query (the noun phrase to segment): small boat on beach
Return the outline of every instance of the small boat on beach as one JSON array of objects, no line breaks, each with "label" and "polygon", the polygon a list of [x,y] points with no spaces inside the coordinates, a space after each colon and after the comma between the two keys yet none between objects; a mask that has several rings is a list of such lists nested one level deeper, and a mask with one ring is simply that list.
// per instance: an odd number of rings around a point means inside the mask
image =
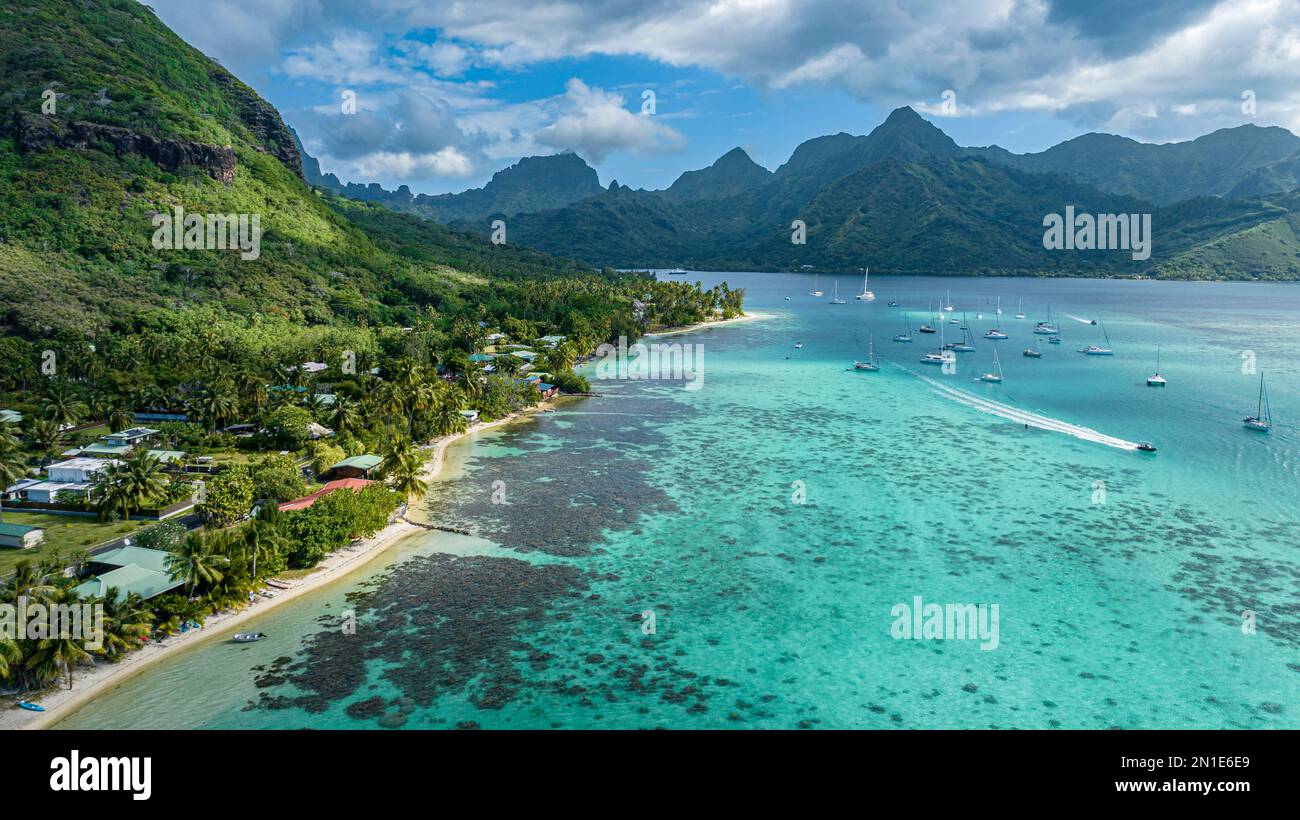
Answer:
[{"label": "small boat on beach", "polygon": [[233,641],[237,643],[246,643],[257,642],[269,636],[259,631],[254,633],[236,633],[233,637]]},{"label": "small boat on beach", "polygon": [[1271,413],[1264,384],[1264,375],[1261,371],[1260,387],[1257,403],[1257,411],[1255,415],[1244,417],[1243,424],[1247,429],[1259,432],[1270,432],[1272,424]]},{"label": "small boat on beach", "polygon": [[291,585],[287,583],[273,579],[269,579],[263,582],[268,586],[282,590],[287,590],[291,588]]},{"label": "small boat on beach", "polygon": [[42,712],[46,711],[44,707],[34,703],[24,700],[17,701],[17,706],[28,711],[38,712]]}]

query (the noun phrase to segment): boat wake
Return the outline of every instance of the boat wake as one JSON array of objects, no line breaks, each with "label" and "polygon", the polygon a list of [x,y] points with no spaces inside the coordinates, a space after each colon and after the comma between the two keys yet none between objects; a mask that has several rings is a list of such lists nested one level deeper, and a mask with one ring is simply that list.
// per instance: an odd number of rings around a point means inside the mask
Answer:
[{"label": "boat wake", "polygon": [[1075,438],[1125,450],[1137,450],[1138,444],[1085,427],[1022,410],[991,400],[985,399],[962,390],[948,386],[926,376],[917,376],[941,396],[986,413],[1035,428],[1066,434]]},{"label": "boat wake", "polygon": [[1088,319],[1089,318],[1080,317],[1069,314],[1062,314],[1067,317],[1078,322],[1089,325],[1094,325],[1098,323],[1094,320]]}]

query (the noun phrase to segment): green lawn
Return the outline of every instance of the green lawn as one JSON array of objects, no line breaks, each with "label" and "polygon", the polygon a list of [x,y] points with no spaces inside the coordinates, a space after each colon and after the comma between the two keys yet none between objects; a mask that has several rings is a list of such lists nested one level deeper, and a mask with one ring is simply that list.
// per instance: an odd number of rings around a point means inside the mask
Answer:
[{"label": "green lawn", "polygon": [[150,521],[112,522],[100,522],[97,517],[60,515],[22,511],[3,510],[3,518],[6,523],[20,524],[45,528],[44,542],[36,549],[20,549],[0,547],[0,575],[7,575],[21,561],[28,558],[34,559],[57,550],[67,557],[78,550],[87,548],[137,530]]}]

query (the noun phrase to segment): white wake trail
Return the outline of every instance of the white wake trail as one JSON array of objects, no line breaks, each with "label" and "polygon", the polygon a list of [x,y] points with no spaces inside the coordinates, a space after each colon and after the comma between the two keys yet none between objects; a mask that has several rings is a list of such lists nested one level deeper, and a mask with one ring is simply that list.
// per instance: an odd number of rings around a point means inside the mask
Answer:
[{"label": "white wake trail", "polygon": [[980,411],[1035,428],[1066,434],[1081,440],[1093,442],[1120,449],[1136,450],[1137,443],[1104,434],[1095,430],[1019,409],[974,395],[962,390],[948,386],[926,376],[917,376],[932,387],[939,395]]},{"label": "white wake trail", "polygon": [[1070,314],[1062,314],[1069,318],[1081,323],[1091,325],[1096,324],[1093,320],[1082,317],[1075,316]]}]

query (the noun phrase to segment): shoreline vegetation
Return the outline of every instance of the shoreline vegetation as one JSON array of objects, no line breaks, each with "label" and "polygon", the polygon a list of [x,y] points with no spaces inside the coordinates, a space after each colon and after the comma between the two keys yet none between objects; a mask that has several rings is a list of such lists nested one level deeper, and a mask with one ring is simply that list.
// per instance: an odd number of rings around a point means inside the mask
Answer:
[{"label": "shoreline vegetation", "polygon": [[[360,540],[327,555],[305,575],[290,581],[288,590],[277,591],[275,598],[259,598],[256,603],[218,613],[209,617],[202,627],[152,642],[115,663],[97,663],[93,668],[80,671],[71,688],[56,687],[40,698],[44,713],[9,708],[0,713],[0,729],[44,729],[55,725],[104,692],[122,684],[166,659],[224,636],[228,638],[235,628],[292,600],[349,576],[395,545],[409,537],[427,532],[426,528],[407,520],[405,507],[388,525],[371,537]],[[445,459],[445,451],[450,445],[467,437],[525,419],[532,415],[552,408],[554,401],[544,401],[509,416],[443,437],[428,446],[430,452],[422,467],[421,478],[430,482],[440,475]]]},{"label": "shoreline vegetation", "polygon": [[[80,670],[70,687],[52,687],[39,698],[45,712],[35,712],[13,708],[0,712],[0,729],[44,729],[54,726],[103,693],[124,684],[166,659],[176,657],[182,652],[231,635],[237,627],[290,601],[344,579],[408,537],[428,532],[421,522],[408,521],[409,508],[404,506],[386,526],[371,537],[362,539],[328,554],[305,575],[289,581],[289,589],[278,590],[274,598],[258,598],[256,603],[222,611],[208,617],[201,628],[169,636],[138,649],[114,663],[98,662],[93,668]],[[432,488],[432,482],[441,475],[448,447],[468,437],[526,419],[534,414],[550,410],[564,397],[560,395],[494,421],[479,424],[461,432],[443,436],[424,448],[428,453],[420,472],[420,478]],[[773,317],[773,313],[752,311],[735,317],[708,320],[691,325],[667,327],[643,334],[643,338],[670,336]],[[570,401],[582,396],[568,396]]]}]

